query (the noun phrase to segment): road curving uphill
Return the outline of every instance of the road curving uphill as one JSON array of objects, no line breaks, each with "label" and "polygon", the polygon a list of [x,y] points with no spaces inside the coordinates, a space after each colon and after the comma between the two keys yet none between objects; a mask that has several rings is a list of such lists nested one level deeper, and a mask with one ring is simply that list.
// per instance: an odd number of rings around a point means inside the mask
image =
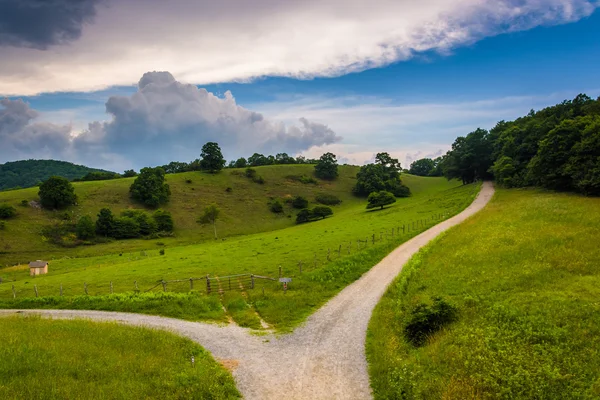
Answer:
[{"label": "road curving uphill", "polygon": [[478,196],[469,207],[459,214],[435,226],[406,242],[397,248],[358,280],[347,287],[307,319],[306,323],[288,335],[254,335],[247,329],[232,325],[223,326],[154,316],[114,312],[53,310],[0,310],[0,315],[20,313],[27,314],[38,314],[53,318],[85,318],[102,321],[116,321],[127,324],[169,330],[198,342],[224,364],[231,368],[239,390],[246,399],[370,399],[371,395],[365,352],[366,331],[373,310],[388,286],[400,272],[404,264],[421,248],[444,231],[462,222],[482,209],[490,200],[494,192],[493,184],[485,181]]}]

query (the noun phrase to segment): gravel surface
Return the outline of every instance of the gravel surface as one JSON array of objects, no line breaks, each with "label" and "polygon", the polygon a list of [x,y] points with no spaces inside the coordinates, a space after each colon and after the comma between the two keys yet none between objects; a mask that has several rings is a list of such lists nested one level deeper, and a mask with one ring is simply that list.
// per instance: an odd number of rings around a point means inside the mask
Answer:
[{"label": "gravel surface", "polygon": [[491,182],[485,182],[476,200],[463,212],[431,228],[401,245],[355,282],[347,287],[307,319],[306,323],[291,334],[280,336],[251,334],[247,329],[232,325],[222,326],[148,315],[95,311],[44,310],[0,310],[0,314],[33,313],[55,318],[86,318],[102,321],[116,321],[128,324],[169,330],[196,341],[208,350],[225,365],[231,367],[239,390],[246,399],[371,399],[371,394],[365,352],[366,331],[372,311],[388,286],[413,254],[442,232],[463,221],[483,208],[492,197],[494,190]]}]

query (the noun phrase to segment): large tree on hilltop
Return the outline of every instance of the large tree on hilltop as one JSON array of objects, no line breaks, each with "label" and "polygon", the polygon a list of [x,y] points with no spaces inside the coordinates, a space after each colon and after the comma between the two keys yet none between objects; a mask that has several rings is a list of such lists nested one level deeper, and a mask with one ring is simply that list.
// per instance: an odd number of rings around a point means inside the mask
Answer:
[{"label": "large tree on hilltop", "polygon": [[215,173],[221,171],[225,165],[226,162],[222,154],[221,150],[219,146],[216,142],[207,142],[202,148],[200,165],[201,169],[207,171],[211,173]]},{"label": "large tree on hilltop", "polygon": [[328,152],[321,156],[318,162],[315,166],[315,176],[321,179],[330,180],[335,180],[338,176],[338,166],[336,156],[332,153]]}]

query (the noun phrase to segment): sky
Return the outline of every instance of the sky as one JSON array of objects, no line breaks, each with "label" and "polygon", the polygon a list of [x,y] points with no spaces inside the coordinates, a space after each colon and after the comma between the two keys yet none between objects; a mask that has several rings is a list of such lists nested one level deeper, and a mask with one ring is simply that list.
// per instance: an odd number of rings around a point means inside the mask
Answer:
[{"label": "sky", "polygon": [[479,128],[490,129],[500,120],[510,120],[584,93],[594,98],[600,96],[600,0],[371,0],[224,0],[217,2],[205,0],[0,0],[0,163],[30,158],[59,159],[118,172],[198,158],[204,142],[218,141],[228,161],[255,153],[302,155],[313,158],[332,151],[341,163],[363,164],[372,161],[377,152],[387,151],[407,167],[416,159],[444,155],[456,138]]}]

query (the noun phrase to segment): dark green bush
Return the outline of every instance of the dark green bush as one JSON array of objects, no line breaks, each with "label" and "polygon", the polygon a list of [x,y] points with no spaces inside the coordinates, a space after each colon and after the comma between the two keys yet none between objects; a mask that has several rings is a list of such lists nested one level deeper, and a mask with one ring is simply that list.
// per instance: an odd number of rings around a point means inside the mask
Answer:
[{"label": "dark green bush", "polygon": [[0,219],[7,219],[15,217],[17,213],[15,208],[7,204],[1,204],[0,207]]},{"label": "dark green bush", "polygon": [[282,213],[283,211],[283,206],[281,202],[277,199],[273,201],[272,201],[269,206],[270,210],[275,213]]},{"label": "dark green bush", "polygon": [[140,236],[140,225],[134,218],[128,217],[121,217],[114,220],[114,226],[113,237],[117,239],[135,238]]},{"label": "dark green bush", "polygon": [[289,175],[285,177],[287,178],[286,179],[294,181],[303,183],[304,184],[318,184],[318,181],[312,177],[304,175]]},{"label": "dark green bush", "polygon": [[291,203],[294,208],[301,209],[307,208],[309,203],[307,199],[301,196],[297,196],[295,197],[294,197]]},{"label": "dark green bush", "polygon": [[318,203],[326,205],[338,205],[343,201],[339,199],[339,198],[331,194],[321,193],[317,195],[315,199]]},{"label": "dark green bush", "polygon": [[246,177],[251,178],[257,177],[256,176],[256,170],[252,168],[247,168],[245,171],[245,173]]},{"label": "dark green bush", "polygon": [[24,199],[24,201],[23,199],[20,203],[20,204],[22,207],[26,207],[30,204],[29,203],[28,201]]},{"label": "dark green bush", "polygon": [[425,303],[420,303],[413,308],[407,321],[404,327],[404,336],[407,341],[415,346],[420,346],[424,345],[429,337],[440,330],[445,326],[455,321],[458,316],[458,312],[457,308],[439,297],[434,297],[432,306]]},{"label": "dark green bush", "polygon": [[264,178],[261,176],[256,176],[258,177],[254,177],[253,180],[256,183],[260,184],[264,184],[265,182]]},{"label": "dark green bush", "polygon": [[174,222],[171,214],[167,211],[162,210],[158,210],[152,215],[157,224],[158,231],[172,232],[174,228]]},{"label": "dark green bush", "polygon": [[0,230],[4,230],[6,227],[6,223],[4,221],[0,221]]}]

